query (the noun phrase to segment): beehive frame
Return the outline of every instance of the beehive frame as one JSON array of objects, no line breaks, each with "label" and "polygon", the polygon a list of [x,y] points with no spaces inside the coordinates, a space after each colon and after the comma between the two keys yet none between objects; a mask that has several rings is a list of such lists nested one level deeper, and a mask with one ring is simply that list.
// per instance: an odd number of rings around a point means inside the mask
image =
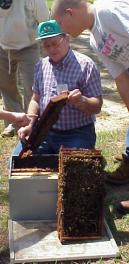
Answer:
[{"label": "beehive frame", "polygon": [[[78,149],[79,150],[71,149],[67,149],[62,147],[60,151],[59,158],[59,168],[58,191],[57,216],[58,220],[57,225],[58,235],[61,242],[68,240],[98,239],[102,237],[103,221],[103,210],[104,196],[105,192],[104,185],[102,159],[101,151],[93,149],[94,150]],[[92,202],[84,203],[89,200],[88,199],[94,198]],[[90,209],[90,205],[92,208]]]}]

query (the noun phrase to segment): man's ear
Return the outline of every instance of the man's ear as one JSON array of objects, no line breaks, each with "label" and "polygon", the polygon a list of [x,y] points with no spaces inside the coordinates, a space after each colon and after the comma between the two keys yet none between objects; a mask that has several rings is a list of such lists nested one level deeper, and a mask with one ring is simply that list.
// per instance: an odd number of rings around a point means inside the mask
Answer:
[{"label": "man's ear", "polygon": [[66,38],[68,42],[69,41],[73,38],[68,34],[66,34]]},{"label": "man's ear", "polygon": [[70,15],[71,17],[73,13],[73,9],[71,8],[67,8],[65,11],[65,13]]}]

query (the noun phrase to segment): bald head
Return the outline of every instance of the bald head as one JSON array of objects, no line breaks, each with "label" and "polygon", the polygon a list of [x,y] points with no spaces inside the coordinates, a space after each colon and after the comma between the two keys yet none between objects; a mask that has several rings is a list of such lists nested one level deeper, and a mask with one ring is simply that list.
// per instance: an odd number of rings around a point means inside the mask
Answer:
[{"label": "bald head", "polygon": [[81,34],[81,32],[87,29],[89,29],[89,30],[93,27],[94,19],[94,9],[92,4],[85,0],[55,0],[53,1],[52,12],[52,17],[57,20],[63,31],[69,34],[73,37],[75,37]]},{"label": "bald head", "polygon": [[86,1],[84,0],[54,0],[52,7],[52,17],[55,17],[57,15],[63,15],[65,13],[66,9],[71,8],[79,8],[81,3]]}]

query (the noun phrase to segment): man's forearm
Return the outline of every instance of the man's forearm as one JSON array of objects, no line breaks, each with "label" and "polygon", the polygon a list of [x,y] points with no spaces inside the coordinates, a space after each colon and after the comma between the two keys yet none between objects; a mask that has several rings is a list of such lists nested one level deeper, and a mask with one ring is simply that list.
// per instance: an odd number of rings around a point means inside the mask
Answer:
[{"label": "man's forearm", "polygon": [[31,120],[31,124],[33,124],[36,118],[36,117],[39,113],[39,103],[33,99],[31,99],[28,109],[28,113],[30,116],[31,114],[36,116],[34,117],[32,117]]},{"label": "man's forearm", "polygon": [[115,81],[116,83],[117,88],[121,97],[125,104],[128,110],[129,110],[129,74],[127,71],[123,73],[118,77],[117,77]]},{"label": "man's forearm", "polygon": [[16,121],[16,117],[15,117],[13,112],[9,112],[4,110],[5,111],[0,111],[0,119],[4,119],[10,121],[11,122],[15,122]]},{"label": "man's forearm", "polygon": [[96,114],[100,112],[102,106],[103,100],[102,101],[102,96],[94,97],[87,97],[83,95],[82,94],[79,89],[74,89],[74,90],[70,92],[68,98],[68,102],[73,105],[77,108],[82,112],[83,112],[87,115]]},{"label": "man's forearm", "polygon": [[37,102],[33,99],[31,99],[28,109],[28,114],[33,114],[37,115],[39,112],[39,103]]},{"label": "man's forearm", "polygon": [[102,103],[102,97],[94,98],[95,97],[90,98],[83,96],[82,97],[82,103],[81,101],[80,105],[78,105],[79,110],[83,112],[88,115],[95,114],[99,113],[101,111]]}]

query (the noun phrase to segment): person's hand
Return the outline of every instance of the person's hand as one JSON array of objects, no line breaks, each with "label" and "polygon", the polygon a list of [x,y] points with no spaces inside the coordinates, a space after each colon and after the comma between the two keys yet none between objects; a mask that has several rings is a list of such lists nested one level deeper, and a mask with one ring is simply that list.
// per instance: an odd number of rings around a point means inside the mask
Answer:
[{"label": "person's hand", "polygon": [[27,139],[30,134],[32,130],[32,124],[27,125],[29,126],[22,127],[17,131],[19,138],[24,141]]},{"label": "person's hand", "polygon": [[68,96],[68,102],[78,108],[79,108],[83,101],[83,97],[82,94],[79,89],[74,89],[72,92],[71,90]]},{"label": "person's hand", "polygon": [[14,113],[16,112],[13,113],[14,117],[14,121],[19,127],[26,126],[30,123],[31,119],[30,118],[27,114],[23,113],[16,113],[18,112]]},{"label": "person's hand", "polygon": [[23,113],[21,113],[13,112],[14,118],[14,122],[18,125],[16,126],[22,127],[27,126],[30,122],[33,116],[34,117],[38,117],[35,115],[31,115]]}]

